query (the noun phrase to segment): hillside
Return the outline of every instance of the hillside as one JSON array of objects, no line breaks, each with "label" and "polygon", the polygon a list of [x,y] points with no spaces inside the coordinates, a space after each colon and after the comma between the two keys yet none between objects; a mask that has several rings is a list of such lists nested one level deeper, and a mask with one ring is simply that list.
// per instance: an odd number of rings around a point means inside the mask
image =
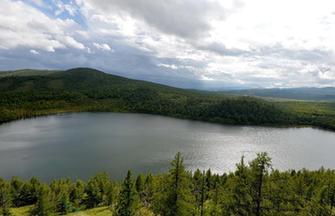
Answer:
[{"label": "hillside", "polygon": [[268,101],[251,97],[238,96],[180,89],[148,82],[129,79],[101,72],[97,70],[86,68],[78,68],[70,70],[53,72],[49,71],[34,71],[6,72],[6,75],[0,76],[0,122],[6,122],[22,118],[66,112],[82,112],[86,111],[105,112],[133,112],[155,114],[227,124],[251,125],[296,126],[315,126],[330,129],[335,129],[335,103],[320,103],[289,101]]},{"label": "hillside", "polygon": [[326,87],[324,88],[285,88],[279,89],[281,88],[261,89],[254,89],[240,90],[228,91],[227,93],[238,95],[252,96],[263,97],[277,98],[284,99],[303,100],[326,101],[335,101],[335,88],[331,87]]},{"label": "hillside", "polygon": [[148,173],[135,176],[129,170],[123,181],[115,181],[106,173],[100,173],[86,180],[56,179],[49,183],[43,182],[34,177],[29,180],[23,180],[17,177],[7,180],[0,179],[0,190],[3,194],[0,198],[3,215],[25,216],[32,215],[57,215],[80,216],[131,215],[146,216],[163,215],[167,216],[220,215],[248,215],[252,216],[265,215],[277,216],[281,215],[322,216],[333,216],[335,204],[335,172],[331,170],[321,169],[313,171],[301,170],[280,171],[273,168],[271,158],[265,153],[258,153],[256,158],[248,163],[241,159],[234,172],[219,174],[213,173],[209,170],[200,171],[199,169],[193,172],[186,169],[181,154],[177,153],[171,164],[169,171],[155,175]]}]

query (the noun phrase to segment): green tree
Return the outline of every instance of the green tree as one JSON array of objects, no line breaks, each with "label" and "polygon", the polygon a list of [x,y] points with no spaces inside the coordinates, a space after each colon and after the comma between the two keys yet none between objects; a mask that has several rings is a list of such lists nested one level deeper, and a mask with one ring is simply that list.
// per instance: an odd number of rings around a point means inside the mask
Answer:
[{"label": "green tree", "polygon": [[70,192],[70,200],[73,205],[76,209],[79,209],[81,204],[83,204],[83,203],[85,199],[85,187],[86,187],[85,183],[81,180],[77,180],[74,184],[71,185]]},{"label": "green tree", "polygon": [[116,215],[119,216],[134,216],[139,208],[140,206],[139,198],[135,187],[135,183],[133,179],[131,171],[129,170],[126,177],[123,182],[121,190],[119,196],[119,200],[116,207]]},{"label": "green tree", "polygon": [[230,212],[234,215],[249,215],[252,211],[252,198],[250,194],[249,175],[249,168],[245,165],[244,160],[244,156],[243,156],[240,163],[238,165],[237,163],[237,168],[234,174],[234,176],[232,176],[232,183],[231,188],[232,192],[231,196],[231,202],[229,207],[228,207]]},{"label": "green tree", "polygon": [[12,197],[12,202],[13,206],[18,207],[19,207],[25,204],[25,201],[23,199],[24,196],[23,189],[25,183],[20,179],[17,177],[13,177],[10,182],[10,185]]},{"label": "green tree", "polygon": [[168,181],[168,193],[166,207],[166,211],[167,209],[166,215],[171,216],[185,216],[194,214],[194,198],[192,194],[191,185],[192,180],[190,176],[186,171],[183,164],[183,159],[180,153],[178,152],[175,157],[175,158],[172,162],[172,167],[169,172]]},{"label": "green tree", "polygon": [[89,180],[86,187],[86,192],[87,196],[86,200],[86,204],[88,208],[91,208],[99,206],[99,205],[108,204],[108,196],[111,183],[110,179],[107,173],[100,173]]},{"label": "green tree", "polygon": [[65,215],[71,212],[72,208],[71,201],[70,203],[69,197],[69,193],[68,193],[64,191],[60,194],[58,199],[57,201],[56,208],[57,212],[61,214],[61,215]]},{"label": "green tree", "polygon": [[209,201],[210,199],[209,206],[209,215],[212,216],[219,216],[223,214],[222,211],[221,201],[222,197],[222,190],[218,175],[213,175],[212,178],[213,187],[209,194]]},{"label": "green tree", "polygon": [[141,174],[139,174],[136,179],[136,189],[141,201],[143,202],[144,197],[145,183],[145,179],[143,175]]},{"label": "green tree", "polygon": [[195,197],[195,201],[198,214],[201,216],[205,215],[204,214],[204,204],[207,198],[208,188],[207,188],[205,171],[201,172],[198,168],[194,173],[193,178],[193,184],[194,186],[193,193]]},{"label": "green tree", "polygon": [[70,201],[70,195],[71,181],[67,179],[68,180],[56,180],[51,183],[50,187],[55,196],[56,212],[60,213],[61,215],[65,215],[70,212],[71,212],[72,208],[72,205]]},{"label": "green tree", "polygon": [[265,177],[268,173],[268,171],[271,166],[271,159],[268,155],[268,154],[264,152],[265,153],[258,153],[256,159],[255,159],[250,163],[251,173],[250,172],[251,178],[251,186],[252,196],[254,203],[254,207],[253,211],[256,216],[260,216],[262,213],[262,206],[263,196],[264,198],[262,189],[263,191]]},{"label": "green tree", "polygon": [[36,203],[37,201],[38,194],[41,186],[41,183],[37,178],[33,177],[27,182],[25,182],[23,186],[21,191],[19,193],[20,206],[27,205],[32,205]]},{"label": "green tree", "polygon": [[9,183],[4,180],[0,178],[0,215],[7,216],[11,215],[10,208],[11,202],[10,185]]},{"label": "green tree", "polygon": [[149,173],[146,177],[145,179],[143,195],[142,202],[145,207],[150,207],[152,205],[154,193],[154,189],[153,178],[152,174]]},{"label": "green tree", "polygon": [[53,195],[50,189],[47,185],[41,185],[39,189],[37,198],[37,202],[33,208],[32,209],[30,213],[31,216],[49,216],[54,214],[54,210]]}]

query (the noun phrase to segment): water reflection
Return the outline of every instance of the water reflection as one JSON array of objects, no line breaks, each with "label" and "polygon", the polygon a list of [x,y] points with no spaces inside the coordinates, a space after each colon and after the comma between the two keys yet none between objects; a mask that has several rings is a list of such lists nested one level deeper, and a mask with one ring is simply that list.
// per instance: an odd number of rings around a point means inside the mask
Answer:
[{"label": "water reflection", "polygon": [[301,168],[305,167],[315,169],[322,167],[335,168],[335,159],[332,154],[335,149],[334,145],[335,133],[309,128],[275,128],[253,127],[227,126],[141,114],[100,113],[80,113],[59,115],[18,121],[6,124],[0,126],[0,176],[8,178],[14,175],[25,177],[38,176],[45,180],[53,178],[66,176],[86,178],[100,171],[109,171],[114,178],[121,178],[129,168],[139,172],[159,172],[167,169],[172,158],[178,150],[184,154],[186,166],[191,169],[199,168],[204,169],[210,168],[214,171],[222,173],[233,169],[243,153],[248,159],[253,158],[256,152],[267,151],[273,159],[274,167],[280,169]]}]

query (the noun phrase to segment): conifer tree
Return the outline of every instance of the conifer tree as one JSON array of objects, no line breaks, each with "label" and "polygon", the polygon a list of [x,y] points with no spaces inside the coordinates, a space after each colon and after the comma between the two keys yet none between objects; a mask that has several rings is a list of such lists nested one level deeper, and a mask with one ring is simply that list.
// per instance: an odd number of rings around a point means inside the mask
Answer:
[{"label": "conifer tree", "polygon": [[62,192],[59,197],[57,201],[57,212],[61,214],[61,215],[65,215],[69,213],[70,212],[72,207],[71,203],[69,199],[69,193],[65,191],[66,192]]},{"label": "conifer tree", "polygon": [[73,184],[71,185],[70,192],[70,200],[73,205],[75,208],[79,209],[81,204],[82,204],[84,200],[85,190],[85,184],[82,180],[78,180]]},{"label": "conifer tree", "polygon": [[144,186],[143,199],[142,201],[145,207],[150,207],[152,205],[154,193],[153,177],[150,173],[146,176]]},{"label": "conifer tree", "polygon": [[249,181],[248,177],[249,171],[248,167],[245,165],[244,160],[244,156],[242,156],[241,161],[237,166],[237,170],[235,171],[234,182],[233,186],[232,187],[232,199],[231,208],[234,215],[247,215],[251,212],[252,206],[252,198],[250,194],[250,190]]},{"label": "conifer tree", "polygon": [[144,176],[141,174],[140,173],[136,179],[136,189],[138,194],[141,201],[143,202],[144,197],[144,193],[145,181]]},{"label": "conifer tree", "polygon": [[119,200],[116,207],[116,216],[134,216],[138,210],[140,206],[139,198],[137,192],[136,193],[135,183],[133,179],[131,171],[129,170],[125,179],[123,182],[121,190],[119,196]]},{"label": "conifer tree", "polygon": [[198,214],[201,216],[205,215],[204,214],[204,204],[207,198],[207,191],[206,176],[205,171],[201,172],[198,168],[194,173],[193,177],[193,181],[194,187],[193,192],[195,197],[195,201]]},{"label": "conifer tree", "polygon": [[49,216],[53,214],[54,212],[54,208],[53,197],[49,187],[46,185],[41,185],[38,192],[37,198],[37,202],[33,208],[30,213],[31,216]]},{"label": "conifer tree", "polygon": [[222,214],[222,208],[220,204],[221,194],[222,196],[221,190],[221,186],[219,181],[219,177],[217,175],[213,175],[215,176],[212,176],[212,187],[213,189],[211,190],[209,198],[210,198],[210,205],[209,212],[210,216],[221,216]]},{"label": "conifer tree", "polygon": [[10,182],[11,191],[12,197],[12,202],[13,206],[18,207],[19,207],[25,204],[24,200],[23,199],[24,195],[23,191],[24,183],[22,180],[17,177],[13,177]]},{"label": "conifer tree", "polygon": [[10,187],[9,183],[8,183],[4,180],[0,178],[0,215],[6,216],[10,216],[11,214],[10,210],[11,200]]},{"label": "conifer tree", "polygon": [[107,173],[100,173],[95,176],[88,181],[86,188],[86,192],[87,196],[86,203],[87,207],[91,208],[96,207],[103,204],[107,204],[108,203],[108,199],[107,197],[111,182]]},{"label": "conifer tree", "polygon": [[250,163],[251,172],[250,174],[252,179],[251,180],[251,185],[252,197],[254,202],[254,206],[253,211],[256,216],[260,216],[262,213],[261,214],[262,209],[263,193],[263,189],[265,177],[268,173],[268,171],[271,165],[271,159],[268,155],[268,154],[264,152],[265,153],[259,153],[256,158]]},{"label": "conifer tree", "polygon": [[183,160],[181,154],[177,153],[174,160],[172,162],[172,167],[169,172],[168,187],[169,188],[168,193],[166,207],[166,211],[167,209],[166,215],[171,216],[185,216],[194,214],[194,198],[191,191],[191,178],[186,171],[183,164]]}]

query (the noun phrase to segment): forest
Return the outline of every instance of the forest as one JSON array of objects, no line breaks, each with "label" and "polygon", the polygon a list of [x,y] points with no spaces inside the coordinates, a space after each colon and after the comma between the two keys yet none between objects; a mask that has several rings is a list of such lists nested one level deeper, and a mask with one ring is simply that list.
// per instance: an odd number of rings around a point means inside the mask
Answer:
[{"label": "forest", "polygon": [[256,158],[247,163],[243,156],[233,172],[218,174],[212,173],[211,170],[204,171],[198,170],[191,172],[185,168],[182,155],[177,153],[168,171],[164,173],[154,175],[149,173],[145,174],[134,175],[129,170],[123,181],[114,180],[106,173],[100,173],[86,181],[66,179],[54,180],[48,183],[41,182],[34,177],[29,180],[23,180],[17,177],[7,180],[0,179],[0,209],[1,215],[12,215],[16,208],[24,206],[29,206],[28,216],[66,215],[72,212],[104,206],[108,208],[109,215],[122,216],[151,216],[155,215],[170,216],[199,216],[244,215],[257,216],[274,215],[328,216],[335,215],[335,170],[320,169],[315,171],[301,170],[280,171],[273,168],[271,160],[267,153],[258,153]]},{"label": "forest", "polygon": [[311,126],[326,129],[335,130],[335,102],[289,101],[271,100],[246,96],[235,96],[223,93],[181,89],[143,81],[129,79],[105,73],[90,68],[77,68],[65,71],[38,71],[34,70],[7,72],[0,73],[0,123],[25,118],[67,112],[126,112],[156,114],[160,115],[226,124],[243,125],[288,126]]}]

